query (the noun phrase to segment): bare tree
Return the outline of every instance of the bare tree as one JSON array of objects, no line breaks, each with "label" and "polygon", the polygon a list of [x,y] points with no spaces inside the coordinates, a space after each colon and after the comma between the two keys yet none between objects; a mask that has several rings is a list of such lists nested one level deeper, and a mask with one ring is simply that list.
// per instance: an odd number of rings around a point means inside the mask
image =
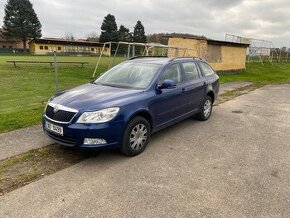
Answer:
[{"label": "bare tree", "polygon": [[98,42],[99,40],[99,36],[96,32],[92,32],[88,34],[86,38],[88,40],[86,41]]},{"label": "bare tree", "polygon": [[70,32],[66,33],[65,32],[64,39],[69,40],[70,40],[74,41],[75,39],[74,35]]}]

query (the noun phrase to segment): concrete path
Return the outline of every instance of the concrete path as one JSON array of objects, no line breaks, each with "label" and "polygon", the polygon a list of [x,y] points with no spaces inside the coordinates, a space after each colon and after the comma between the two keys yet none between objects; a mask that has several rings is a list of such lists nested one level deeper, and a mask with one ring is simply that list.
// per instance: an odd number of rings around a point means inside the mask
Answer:
[{"label": "concrete path", "polygon": [[[42,131],[42,127],[39,125],[35,126],[21,129],[5,133],[0,134],[0,160],[16,155],[29,151],[31,149],[46,146],[53,143],[46,137]],[[252,84],[248,82],[229,82],[231,83],[221,84],[220,93],[221,94],[227,91],[236,89],[245,86]]]},{"label": "concrete path", "polygon": [[42,129],[41,125],[37,125],[32,127],[24,128],[5,133],[0,134],[0,160],[16,155],[26,152],[32,149],[42,147],[53,143],[46,137],[42,131]]},{"label": "concrete path", "polygon": [[231,91],[247,86],[252,84],[254,83],[249,82],[245,82],[239,81],[241,82],[233,82],[225,83],[220,85],[220,90],[219,94],[222,94],[226,92],[227,91]]},{"label": "concrete path", "polygon": [[290,145],[290,84],[264,87],[216,106],[210,120],[203,122],[190,119],[153,135],[151,142],[143,154],[133,158],[128,158],[113,152],[101,152],[96,156],[64,170],[58,172],[0,197],[0,217],[155,217],[290,217]]}]

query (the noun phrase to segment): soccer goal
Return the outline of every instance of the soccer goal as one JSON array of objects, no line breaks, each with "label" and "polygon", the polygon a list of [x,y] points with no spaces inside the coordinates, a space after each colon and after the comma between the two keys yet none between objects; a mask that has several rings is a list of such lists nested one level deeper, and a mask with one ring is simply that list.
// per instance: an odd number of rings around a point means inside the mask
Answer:
[{"label": "soccer goal", "polygon": [[95,77],[96,73],[100,66],[101,61],[104,56],[108,57],[107,52],[104,51],[109,48],[109,60],[107,64],[107,68],[106,70],[112,67],[120,62],[133,57],[140,56],[148,56],[171,57],[182,57],[191,56],[191,51],[196,49],[178,47],[174,47],[157,43],[145,43],[123,42],[106,42],[103,46],[98,57],[97,63],[93,73],[93,78]]}]

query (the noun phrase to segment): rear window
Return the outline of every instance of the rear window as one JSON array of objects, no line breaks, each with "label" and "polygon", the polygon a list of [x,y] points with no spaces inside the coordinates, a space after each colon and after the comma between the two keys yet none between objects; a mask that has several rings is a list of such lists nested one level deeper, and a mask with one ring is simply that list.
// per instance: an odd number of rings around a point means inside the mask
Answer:
[{"label": "rear window", "polygon": [[199,62],[199,66],[200,66],[203,72],[204,76],[209,76],[214,74],[215,73],[211,67],[207,64],[203,62]]}]

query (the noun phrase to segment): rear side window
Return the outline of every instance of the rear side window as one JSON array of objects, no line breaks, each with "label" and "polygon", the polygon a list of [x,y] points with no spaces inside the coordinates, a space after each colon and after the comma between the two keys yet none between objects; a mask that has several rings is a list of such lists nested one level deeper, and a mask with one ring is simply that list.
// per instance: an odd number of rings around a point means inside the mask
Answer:
[{"label": "rear side window", "polygon": [[165,79],[166,81],[166,79],[175,81],[176,83],[177,84],[181,82],[182,82],[182,75],[179,64],[173,64],[164,71],[161,76],[160,79],[159,83],[161,84]]},{"label": "rear side window", "polygon": [[190,80],[196,80],[200,78],[199,72],[197,67],[195,63],[193,62],[189,62],[185,63],[182,63],[186,77]]},{"label": "rear side window", "polygon": [[211,67],[207,64],[203,62],[199,62],[199,64],[203,72],[204,76],[214,75],[213,74],[215,73]]}]

